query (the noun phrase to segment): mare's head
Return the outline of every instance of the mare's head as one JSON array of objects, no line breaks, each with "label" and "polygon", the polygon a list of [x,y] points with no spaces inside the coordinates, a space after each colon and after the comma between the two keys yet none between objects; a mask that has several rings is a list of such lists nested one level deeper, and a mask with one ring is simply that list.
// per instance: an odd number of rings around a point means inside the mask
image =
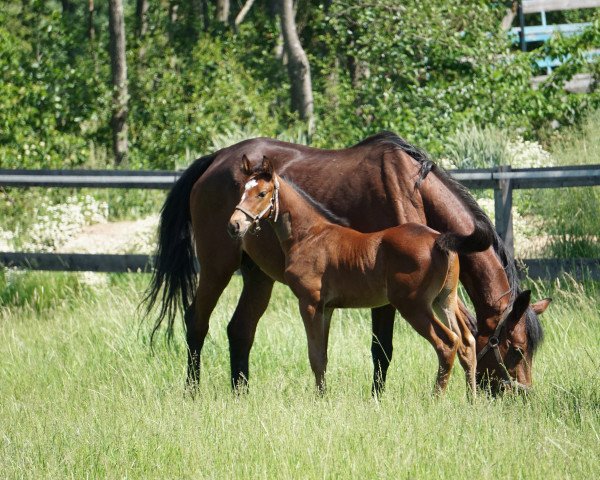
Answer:
[{"label": "mare's head", "polygon": [[264,157],[260,166],[253,169],[247,157],[243,155],[241,169],[247,177],[241,196],[241,200],[235,208],[234,212],[229,221],[228,232],[232,238],[243,238],[248,231],[252,232],[258,230],[260,220],[272,216],[276,221],[279,207],[278,197],[279,181],[274,173],[272,164],[268,158]]},{"label": "mare's head", "polygon": [[547,298],[531,304],[531,292],[527,290],[518,294],[508,306],[502,315],[495,330],[487,333],[481,331],[477,337],[477,376],[478,384],[495,395],[503,391],[510,390],[525,392],[532,386],[532,363],[535,350],[541,340],[541,329],[537,316],[543,313],[552,300]]}]

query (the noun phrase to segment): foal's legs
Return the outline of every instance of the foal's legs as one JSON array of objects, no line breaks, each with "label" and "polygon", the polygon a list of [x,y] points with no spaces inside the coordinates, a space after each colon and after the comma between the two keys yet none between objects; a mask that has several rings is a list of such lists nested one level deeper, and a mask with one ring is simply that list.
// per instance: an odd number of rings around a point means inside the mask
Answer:
[{"label": "foal's legs", "polygon": [[400,305],[394,304],[401,314],[413,327],[417,332],[431,343],[437,353],[439,365],[435,389],[436,393],[442,393],[446,388],[451,370],[454,362],[459,342],[458,336],[447,327],[439,320],[436,317],[430,308],[423,306],[420,310],[417,308],[404,308]]},{"label": "foal's legs", "polygon": [[243,290],[236,309],[227,328],[230,349],[231,377],[232,389],[237,390],[246,390],[249,376],[249,355],[254,340],[257,324],[267,307],[270,299],[274,281],[269,277],[248,257],[244,256],[242,261],[241,270],[243,278]]},{"label": "foal's legs", "polygon": [[325,374],[328,360],[327,356],[328,340],[331,317],[333,312],[332,308],[322,310],[317,305],[300,300],[300,312],[304,323],[308,344],[308,351],[310,364],[314,374],[318,393],[323,394],[326,388],[325,381]]},{"label": "foal's legs", "polygon": [[393,328],[396,309],[391,304],[381,307],[371,309],[372,321],[372,339],[371,350],[374,368],[373,381],[371,392],[373,396],[378,396],[383,392],[385,385],[387,372],[392,358],[393,348]]},{"label": "foal's legs", "polygon": [[468,327],[467,322],[457,305],[456,307],[455,314],[461,338],[461,344],[459,347],[458,352],[459,360],[465,372],[468,391],[474,397],[476,394],[476,341],[469,328]]},{"label": "foal's legs", "polygon": [[451,329],[459,338],[459,343],[457,351],[459,360],[465,372],[468,392],[469,395],[475,395],[476,352],[476,347],[475,340],[468,327],[457,304],[455,292],[442,299],[443,300],[434,302],[435,309],[443,323]]}]

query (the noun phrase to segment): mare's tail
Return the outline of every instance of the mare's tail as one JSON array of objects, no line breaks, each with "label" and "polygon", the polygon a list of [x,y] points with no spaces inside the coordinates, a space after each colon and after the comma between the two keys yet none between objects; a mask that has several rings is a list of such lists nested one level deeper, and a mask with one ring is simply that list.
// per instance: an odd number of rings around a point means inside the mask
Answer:
[{"label": "mare's tail", "polygon": [[181,307],[184,311],[191,305],[196,288],[197,281],[195,267],[195,255],[192,234],[190,208],[189,204],[191,191],[198,178],[206,171],[215,158],[214,154],[197,159],[185,170],[170,191],[161,210],[158,237],[158,242],[152,279],[142,302],[145,306],[146,316],[150,313],[153,307],[160,301],[161,306],[151,334],[151,342],[165,317],[167,320],[167,338],[172,339],[174,319]]}]

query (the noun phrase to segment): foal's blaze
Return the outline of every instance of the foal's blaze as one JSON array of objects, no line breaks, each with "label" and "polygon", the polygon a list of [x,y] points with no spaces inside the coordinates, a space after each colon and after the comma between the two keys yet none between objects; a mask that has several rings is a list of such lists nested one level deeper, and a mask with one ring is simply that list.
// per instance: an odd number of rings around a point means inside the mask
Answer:
[{"label": "foal's blaze", "polygon": [[[299,191],[275,173],[269,160],[264,158],[261,166],[244,183],[241,199],[229,221],[228,230],[231,237],[243,239],[264,218],[269,219],[285,255],[285,280],[299,300],[300,311],[306,330],[310,363],[319,390],[324,391],[329,325],[333,308],[356,307],[375,307],[392,304],[421,336],[429,341],[437,353],[439,365],[435,391],[445,390],[456,354],[466,372],[468,391],[475,394],[476,344],[458,303],[459,260],[456,252],[469,253],[485,249],[490,245],[475,234],[465,236],[449,233],[441,234],[424,225],[410,223],[367,234],[331,222],[321,215]],[[243,158],[242,169],[248,169],[248,160]]]}]

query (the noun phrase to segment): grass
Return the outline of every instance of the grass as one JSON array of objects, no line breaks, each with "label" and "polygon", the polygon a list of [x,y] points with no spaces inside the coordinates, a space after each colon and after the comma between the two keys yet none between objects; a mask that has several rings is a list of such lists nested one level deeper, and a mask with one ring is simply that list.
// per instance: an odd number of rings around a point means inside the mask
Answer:
[{"label": "grass", "polygon": [[[316,398],[306,355],[306,341],[294,298],[285,287],[277,284],[271,304],[260,324],[251,357],[251,390],[247,396],[235,397],[229,390],[228,346],[224,329],[240,294],[241,280],[236,276],[215,309],[202,357],[203,367],[200,393],[194,400],[183,394],[185,352],[180,334],[173,350],[159,343],[153,356],[147,347],[149,324],[140,324],[134,309],[148,278],[144,276],[111,276],[106,286],[96,290],[80,286],[76,277],[55,282],[55,274],[36,274],[35,283],[25,275],[3,280],[13,288],[13,296],[4,296],[0,308],[0,469],[4,478],[453,478],[595,478],[598,473],[597,457],[600,452],[600,382],[599,369],[600,319],[597,286],[572,283],[533,285],[538,297],[550,291],[556,299],[543,318],[547,336],[535,362],[535,393],[527,400],[508,397],[497,400],[481,397],[471,404],[466,399],[463,372],[455,370],[446,397],[431,397],[435,367],[434,351],[401,320],[396,322],[395,352],[386,393],[379,402],[370,398],[370,322],[366,311],[348,310],[335,313],[330,344],[329,392],[324,398]],[[36,298],[28,285],[39,284]]]}]

